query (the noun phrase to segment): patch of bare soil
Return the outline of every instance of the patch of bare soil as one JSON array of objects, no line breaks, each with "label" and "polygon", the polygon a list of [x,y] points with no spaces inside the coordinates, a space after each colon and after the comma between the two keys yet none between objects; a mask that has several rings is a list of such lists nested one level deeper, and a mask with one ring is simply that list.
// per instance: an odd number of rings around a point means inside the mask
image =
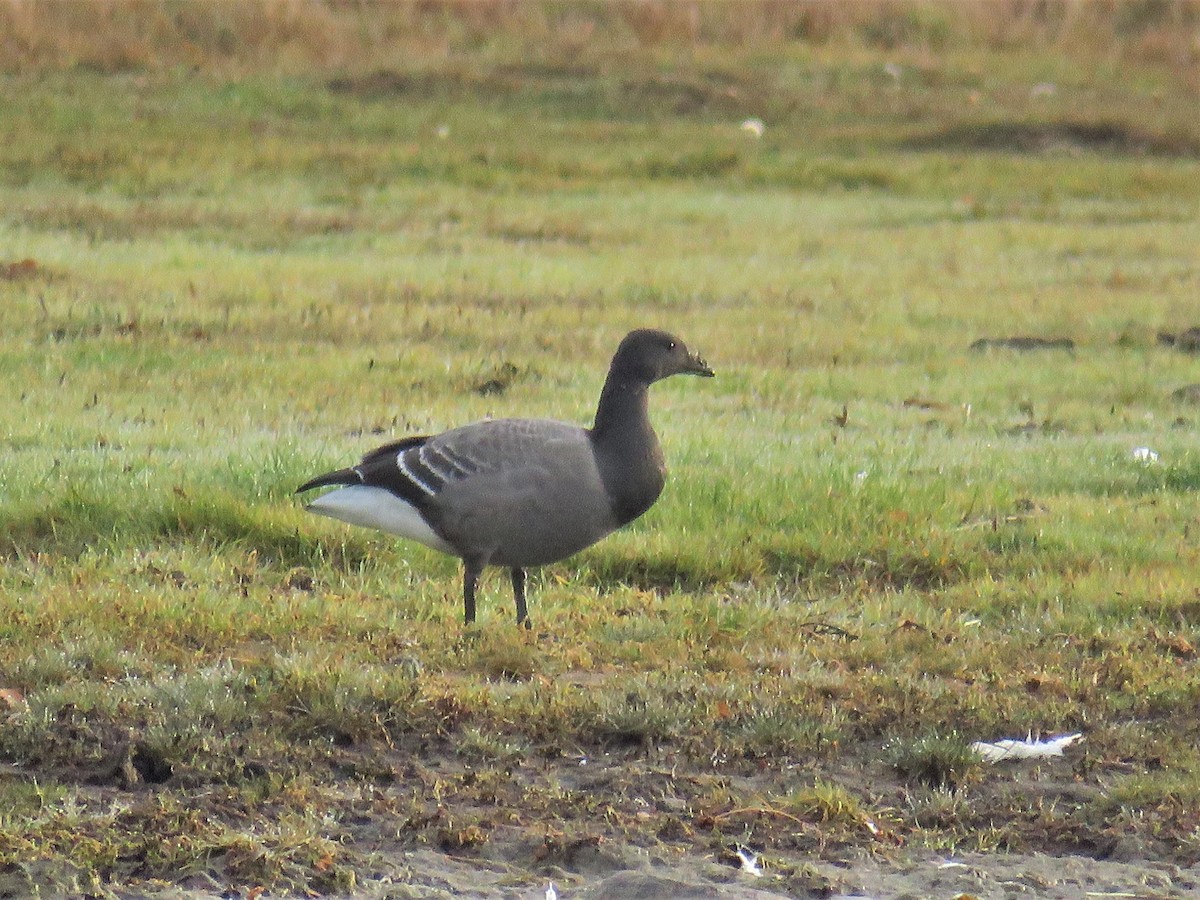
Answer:
[{"label": "patch of bare soil", "polygon": [[[632,738],[565,750],[546,748],[485,759],[449,735],[429,739],[412,734],[391,744],[332,744],[303,763],[308,777],[322,784],[319,816],[336,852],[303,875],[303,861],[288,869],[290,882],[263,892],[230,854],[217,852],[176,873],[128,851],[111,871],[82,872],[74,860],[37,860],[0,869],[0,897],[73,896],[191,900],[325,895],[380,900],[415,898],[543,898],[552,882],[559,897],[593,900],[691,898],[762,900],[772,897],[985,898],[1200,897],[1197,812],[1181,806],[1117,822],[1104,813],[1105,763],[1074,747],[1063,758],[994,768],[916,813],[913,798],[925,789],[906,784],[867,747],[803,760],[701,758]],[[98,800],[125,802],[131,812],[112,826],[137,830],[136,847],[149,847],[147,828],[169,841],[171,823],[132,814],[151,805],[136,799],[171,791],[211,822],[254,833],[264,813],[175,769],[159,785],[139,771],[134,744],[120,736],[107,742],[127,750],[80,776],[58,766],[58,780],[74,781]],[[789,804],[788,797],[816,781],[837,786],[863,804],[822,810]],[[1007,847],[1010,853],[932,852],[929,845]],[[348,882],[321,881],[330,864],[353,874]],[[762,874],[744,871],[738,849],[755,854]]]},{"label": "patch of bare soil", "polygon": [[[811,889],[789,886],[768,867],[760,878],[748,875],[704,857],[674,857],[651,854],[629,845],[595,852],[574,871],[552,868],[536,872],[499,860],[468,859],[430,849],[385,855],[379,859],[381,873],[363,881],[351,896],[360,900],[442,900],[446,898],[476,898],[480,900],[543,900],[550,885],[561,900],[683,900],[697,897],[718,900],[770,900],[781,897],[868,898],[875,900],[921,900],[925,898],[1040,898],[1044,900],[1095,900],[1102,897],[1139,898],[1177,898],[1200,896],[1200,867],[1181,868],[1164,862],[1096,860],[1084,857],[1035,854],[921,854],[881,860],[855,855],[836,861],[817,860],[805,865]],[[123,900],[223,900],[246,897],[246,893],[224,889],[214,882],[200,888],[203,879],[192,879],[195,886],[113,892]],[[530,844],[516,835],[498,841],[498,855],[520,856]],[[23,891],[11,892],[12,879],[0,878],[0,897],[31,896]]]},{"label": "patch of bare soil", "polygon": [[1040,350],[1061,350],[1074,351],[1075,345],[1073,341],[1067,338],[1059,338],[1049,339],[1033,336],[1014,336],[1010,337],[986,337],[976,340],[969,347],[969,351],[980,352],[995,349],[1005,349],[1026,352]]},{"label": "patch of bare soil", "polygon": [[1163,346],[1172,347],[1182,352],[1193,354],[1200,353],[1200,326],[1193,326],[1177,333],[1167,332],[1159,332],[1157,336],[1158,343]]},{"label": "patch of bare soil", "polygon": [[1134,155],[1191,157],[1200,152],[1200,148],[1191,136],[1177,132],[1152,133],[1138,127],[1110,121],[1091,122],[1065,121],[1029,122],[1002,121],[959,124],[908,140],[902,144],[906,149],[923,150],[949,150],[971,152],[1060,153],[1095,152]]}]

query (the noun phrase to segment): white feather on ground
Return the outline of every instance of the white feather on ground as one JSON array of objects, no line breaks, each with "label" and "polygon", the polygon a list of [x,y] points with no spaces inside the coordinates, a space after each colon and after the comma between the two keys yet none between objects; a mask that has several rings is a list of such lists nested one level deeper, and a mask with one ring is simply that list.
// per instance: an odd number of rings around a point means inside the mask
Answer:
[{"label": "white feather on ground", "polygon": [[754,852],[739,846],[736,851],[738,857],[741,863],[741,870],[746,873],[758,877],[763,877],[763,872],[759,863],[759,857]]},{"label": "white feather on ground", "polygon": [[1080,732],[1043,740],[1035,740],[1031,737],[1025,740],[1013,739],[1005,739],[994,742],[973,742],[970,747],[983,758],[985,762],[994,763],[1005,761],[1035,759],[1061,756],[1065,748],[1082,738]]}]

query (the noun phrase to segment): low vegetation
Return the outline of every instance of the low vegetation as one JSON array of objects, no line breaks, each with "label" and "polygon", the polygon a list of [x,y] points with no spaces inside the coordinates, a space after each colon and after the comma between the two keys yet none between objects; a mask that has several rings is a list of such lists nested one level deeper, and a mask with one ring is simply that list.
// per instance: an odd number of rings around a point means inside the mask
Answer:
[{"label": "low vegetation", "polygon": [[[1195,64],[1038,50],[789,41],[738,48],[702,43],[576,54],[568,69],[491,48],[477,60],[238,71],[151,66],[9,66],[0,121],[0,371],[7,386],[0,474],[0,867],[19,893],[189,886],[346,893],[401,871],[400,854],[422,848],[477,860],[536,836],[508,858],[516,880],[580,871],[579,854],[621,843],[735,865],[739,845],[760,852],[781,891],[825,891],[803,860],[924,849],[1034,850],[1104,856],[1121,840],[1152,861],[1200,860],[1200,791],[1196,406],[1176,390],[1200,380],[1195,356],[1157,338],[1196,325],[1200,133]],[[510,413],[588,421],[612,348],[629,327],[669,326],[717,368],[716,380],[655,386],[652,411],[672,469],[666,495],[643,521],[533,579],[531,635],[513,627],[503,578],[485,581],[479,627],[463,632],[454,559],[306,515],[290,494],[299,483],[392,437]],[[1061,760],[985,767],[970,742],[1067,731],[1085,735]]]}]

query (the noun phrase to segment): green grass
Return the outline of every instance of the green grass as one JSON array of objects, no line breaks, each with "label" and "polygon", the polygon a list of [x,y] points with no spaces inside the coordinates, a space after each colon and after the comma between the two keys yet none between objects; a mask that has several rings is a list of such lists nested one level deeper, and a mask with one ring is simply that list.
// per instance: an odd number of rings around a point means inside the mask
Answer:
[{"label": "green grass", "polygon": [[[388,822],[389,846],[474,854],[514,818],[547,834],[548,860],[571,840],[613,839],[703,854],[745,842],[782,859],[881,846],[876,827],[912,846],[1094,851],[1115,820],[1155,840],[1165,860],[1196,862],[1198,574],[1196,409],[1170,399],[1174,388],[1198,380],[1195,358],[1157,345],[1156,332],[1196,325],[1199,176],[1193,86],[1153,68],[1129,73],[1019,55],[931,62],[893,83],[879,56],[799,52],[711,59],[640,58],[626,70],[597,62],[567,77],[538,69],[433,70],[404,78],[59,74],[3,75],[0,159],[0,437],[0,686],[5,694],[0,866],[49,858],[50,883],[145,885],[204,872],[231,886],[342,892],[382,871],[363,822]],[[664,498],[641,522],[532,579],[532,636],[514,629],[505,579],[486,578],[478,630],[462,632],[458,565],[425,549],[307,516],[290,494],[299,482],[391,438],[495,415],[528,414],[588,422],[611,350],[628,327],[668,324],[718,369],[715,381],[672,380],[654,388],[653,414],[672,472]],[[958,753],[972,740],[1083,730],[1083,749],[1017,778]],[[969,352],[974,339],[1020,334],[1073,339],[1075,352]],[[581,783],[578,759],[609,760],[612,791]],[[1041,803],[1074,779],[1094,788],[1094,800]],[[1043,151],[1013,146],[1014,134],[1055,138]],[[750,114],[768,121],[759,141],[737,127]],[[1052,77],[1060,93],[1042,102],[1027,88]],[[1118,137],[1090,147],[1084,124]],[[1132,459],[1138,445],[1161,454],[1153,465]]]}]

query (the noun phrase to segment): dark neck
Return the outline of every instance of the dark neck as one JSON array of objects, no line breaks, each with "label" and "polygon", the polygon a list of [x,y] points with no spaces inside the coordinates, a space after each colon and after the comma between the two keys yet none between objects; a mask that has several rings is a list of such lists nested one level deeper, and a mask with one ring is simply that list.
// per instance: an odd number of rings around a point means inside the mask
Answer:
[{"label": "dark neck", "polygon": [[657,498],[664,484],[665,472],[660,445],[648,417],[648,386],[643,380],[624,376],[616,370],[611,369],[601,394],[591,435],[604,486],[612,504],[614,515],[621,525],[641,515]]},{"label": "dark neck", "polygon": [[631,428],[650,429],[648,414],[648,385],[639,379],[628,378],[615,371],[610,371],[601,393],[592,430],[593,440],[599,442]]}]

